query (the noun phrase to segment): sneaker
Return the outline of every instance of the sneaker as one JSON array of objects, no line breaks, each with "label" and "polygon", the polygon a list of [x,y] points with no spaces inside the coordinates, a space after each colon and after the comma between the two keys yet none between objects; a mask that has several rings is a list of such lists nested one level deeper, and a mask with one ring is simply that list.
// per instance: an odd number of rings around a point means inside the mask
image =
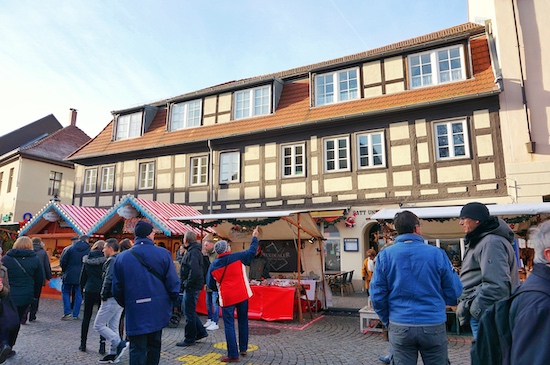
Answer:
[{"label": "sneaker", "polygon": [[120,359],[123,355],[126,350],[129,346],[129,342],[125,341],[126,340],[121,340],[121,341],[117,347],[117,351],[115,360],[114,361],[115,363],[119,362]]},{"label": "sneaker", "polygon": [[240,356],[247,356],[247,351],[240,351]]},{"label": "sneaker", "polygon": [[108,354],[110,355],[107,355],[98,361],[100,363],[105,363],[109,364],[110,363],[114,363],[115,360],[117,355],[113,354]]},{"label": "sneaker", "polygon": [[72,320],[78,320],[81,318],[77,317],[71,317]]},{"label": "sneaker", "polygon": [[237,362],[239,361],[239,357],[235,358],[231,358],[227,356],[220,358],[221,363],[222,362]]},{"label": "sneaker", "polygon": [[73,318],[72,314],[68,313],[70,314],[66,314],[61,317],[61,320],[71,320],[69,319]]},{"label": "sneaker", "polygon": [[391,355],[386,355],[388,356],[381,356],[379,357],[379,361],[380,361],[386,364],[390,364],[391,360]]},{"label": "sneaker", "polygon": [[219,329],[219,326],[214,322],[213,322],[205,329],[210,331],[217,330]]},{"label": "sneaker", "polygon": [[210,326],[210,325],[214,322],[210,320],[212,319],[208,319],[207,322],[202,326],[206,328]]},{"label": "sneaker", "polygon": [[177,341],[176,346],[181,347],[186,347],[195,345],[195,342],[186,342],[185,340],[183,341],[178,342]]}]

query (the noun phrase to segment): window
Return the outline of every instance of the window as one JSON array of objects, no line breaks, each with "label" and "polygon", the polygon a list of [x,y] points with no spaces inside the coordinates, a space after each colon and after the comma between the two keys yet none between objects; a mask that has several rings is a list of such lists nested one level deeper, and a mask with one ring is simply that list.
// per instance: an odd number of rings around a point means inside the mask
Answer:
[{"label": "window", "polygon": [[86,169],[85,171],[84,184],[84,193],[94,193],[96,190],[97,173],[97,169]]},{"label": "window", "polygon": [[466,120],[460,120],[458,121],[449,121],[434,124],[435,132],[435,140],[437,159],[442,160],[463,157],[469,157],[469,152],[468,139],[466,127]]},{"label": "window", "polygon": [[196,127],[201,125],[201,106],[202,108],[201,100],[192,100],[194,101],[185,102],[172,105],[171,113],[170,126],[170,131],[173,131],[181,129],[186,128]]},{"label": "window", "polygon": [[305,176],[305,144],[299,144],[297,145],[292,145],[282,146],[282,156],[283,176],[288,177]]},{"label": "window", "polygon": [[361,134],[357,136],[358,164],[359,168],[380,167],[385,166],[385,157],[384,132],[375,132],[373,133]]},{"label": "window", "polygon": [[240,176],[240,152],[230,152],[226,153],[220,153],[220,184],[225,184],[233,182],[239,182]]},{"label": "window", "polygon": [[48,195],[52,196],[61,194],[60,193],[60,189],[62,177],[62,173],[53,171],[50,171],[49,186],[48,191]]},{"label": "window", "polygon": [[329,172],[336,171],[347,171],[350,169],[349,158],[350,160],[348,142],[348,137],[337,137],[339,138],[327,139],[324,141],[325,151],[325,171]]},{"label": "window", "polygon": [[116,132],[116,140],[120,140],[137,137],[141,136],[142,115],[142,111],[134,113],[125,115],[119,115],[117,119]]},{"label": "window", "polygon": [[462,45],[453,47],[446,48],[409,56],[409,66],[411,78],[411,89],[426,86],[435,85],[448,82],[461,80],[465,79],[463,49]]},{"label": "window", "polygon": [[7,192],[8,193],[10,193],[12,189],[13,179],[14,172],[14,168],[10,168],[8,181]]},{"label": "window", "polygon": [[270,113],[271,105],[271,86],[264,86],[251,89],[235,92],[234,99],[235,104],[234,107],[234,119],[240,119],[260,115],[265,115]]},{"label": "window", "polygon": [[155,167],[154,162],[150,162],[146,163],[139,163],[139,189],[152,189],[154,186],[154,176],[155,170],[154,172]]},{"label": "window", "polygon": [[208,156],[201,156],[199,157],[195,157],[191,158],[191,178],[190,185],[206,185],[207,183]]},{"label": "window", "polygon": [[350,100],[359,99],[358,78],[359,72],[357,68],[352,69],[323,74],[315,76],[315,105],[317,106]]},{"label": "window", "polygon": [[104,192],[111,191],[113,190],[114,182],[114,173],[115,167],[113,166],[102,167],[101,180],[101,182],[100,191]]}]

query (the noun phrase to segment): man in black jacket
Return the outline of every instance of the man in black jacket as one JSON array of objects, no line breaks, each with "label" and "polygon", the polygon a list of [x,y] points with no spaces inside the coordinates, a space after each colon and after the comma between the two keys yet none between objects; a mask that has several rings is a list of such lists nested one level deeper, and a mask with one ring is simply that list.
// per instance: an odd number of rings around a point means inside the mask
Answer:
[{"label": "man in black jacket", "polygon": [[197,241],[197,237],[195,233],[191,231],[187,231],[184,236],[184,244],[186,251],[182,259],[180,272],[181,292],[183,292],[183,310],[186,318],[185,333],[185,339],[175,344],[178,346],[192,346],[199,340],[208,336],[207,332],[199,318],[196,312],[196,307],[199,294],[205,283],[202,248],[201,243]]},{"label": "man in black jacket", "polygon": [[[50,280],[52,278],[52,274],[49,256],[44,248],[44,244],[40,238],[36,237],[32,239],[32,241],[34,250],[39,260],[42,265],[44,276],[44,280],[42,285],[45,286],[46,280]],[[32,322],[36,320],[36,314],[38,310],[39,305],[40,293],[39,295],[31,305],[30,310],[29,321]],[[23,320],[24,322],[26,319],[26,313]],[[40,291],[41,294],[42,288],[41,286]]]}]

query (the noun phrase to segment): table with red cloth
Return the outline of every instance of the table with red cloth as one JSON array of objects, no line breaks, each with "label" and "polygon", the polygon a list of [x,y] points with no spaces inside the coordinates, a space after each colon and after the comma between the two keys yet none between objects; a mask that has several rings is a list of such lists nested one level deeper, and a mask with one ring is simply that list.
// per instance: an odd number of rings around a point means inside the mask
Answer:
[{"label": "table with red cloth", "polygon": [[[249,311],[248,313],[249,319],[261,319],[266,321],[289,320],[293,320],[294,310],[294,303],[296,296],[296,287],[292,286],[288,287],[268,286],[256,285],[251,287],[253,295],[249,300]],[[207,314],[206,303],[206,296],[203,289],[199,295],[196,311],[202,314]]]}]

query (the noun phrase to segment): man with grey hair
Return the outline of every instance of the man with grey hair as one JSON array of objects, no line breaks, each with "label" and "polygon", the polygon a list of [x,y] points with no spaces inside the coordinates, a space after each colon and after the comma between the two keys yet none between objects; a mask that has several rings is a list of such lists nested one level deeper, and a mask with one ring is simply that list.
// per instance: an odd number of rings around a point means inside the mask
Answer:
[{"label": "man with grey hair", "polygon": [[184,347],[193,345],[201,339],[206,338],[208,334],[196,312],[196,307],[199,295],[205,283],[204,264],[201,243],[197,241],[197,237],[194,231],[187,231],[184,235],[184,244],[186,251],[181,261],[180,276],[181,288],[180,292],[183,292],[183,311],[186,319],[185,332],[185,339],[175,344],[177,346]]},{"label": "man with grey hair", "polygon": [[550,221],[546,221],[529,230],[529,242],[534,246],[535,254],[533,271],[524,283],[518,290],[518,296],[513,299],[510,309],[512,340],[510,364],[550,364],[550,348],[547,341],[550,336]]}]

